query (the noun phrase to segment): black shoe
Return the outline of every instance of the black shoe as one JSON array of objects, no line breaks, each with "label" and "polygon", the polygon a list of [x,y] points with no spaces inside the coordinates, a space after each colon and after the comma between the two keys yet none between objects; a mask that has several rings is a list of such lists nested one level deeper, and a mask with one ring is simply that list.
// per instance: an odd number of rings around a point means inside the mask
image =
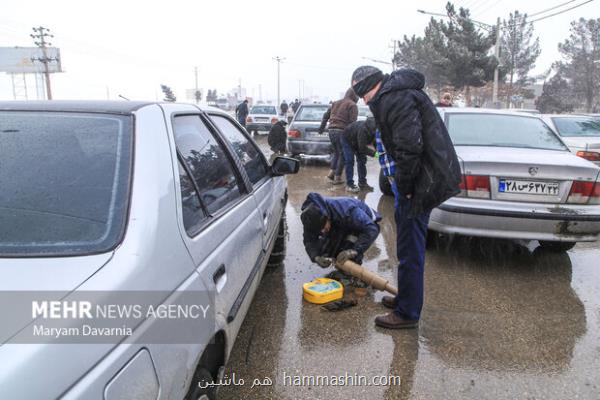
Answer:
[{"label": "black shoe", "polygon": [[375,324],[381,327],[391,329],[410,329],[415,328],[419,325],[417,320],[406,320],[397,315],[393,312],[390,312],[389,314],[377,316],[375,319]]},{"label": "black shoe", "polygon": [[374,191],[374,188],[367,183],[366,182],[364,183],[359,183],[358,185],[360,189],[366,191],[370,191],[368,192]]},{"label": "black shoe", "polygon": [[382,305],[386,307],[386,308],[393,309],[395,308],[395,297],[393,296],[384,295],[381,301]]}]

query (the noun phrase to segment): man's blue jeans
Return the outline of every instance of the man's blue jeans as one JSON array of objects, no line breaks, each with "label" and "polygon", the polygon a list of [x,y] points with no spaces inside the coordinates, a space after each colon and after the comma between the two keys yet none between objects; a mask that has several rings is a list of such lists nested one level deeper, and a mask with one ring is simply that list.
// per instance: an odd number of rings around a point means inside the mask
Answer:
[{"label": "man's blue jeans", "polygon": [[354,158],[356,157],[357,162],[358,180],[359,184],[367,184],[366,177],[367,173],[366,166],[366,154],[357,154],[350,145],[343,135],[342,137],[342,146],[344,155],[345,165],[346,179],[346,183],[349,187],[354,185],[353,174],[354,176]]},{"label": "man's blue jeans", "polygon": [[430,215],[430,211],[413,217],[408,216],[412,201],[400,195],[397,200],[397,205],[395,209],[395,216],[397,231],[397,255],[399,263],[398,268],[398,294],[395,299],[395,307],[394,312],[405,320],[419,320],[423,304],[424,288],[424,268],[426,245],[427,229]]},{"label": "man's blue jeans", "polygon": [[344,159],[342,145],[341,141],[342,135],[343,130],[333,129],[329,129],[329,137],[332,147],[333,152],[331,156],[331,160],[330,169],[334,171],[335,176],[341,176],[344,166]]}]

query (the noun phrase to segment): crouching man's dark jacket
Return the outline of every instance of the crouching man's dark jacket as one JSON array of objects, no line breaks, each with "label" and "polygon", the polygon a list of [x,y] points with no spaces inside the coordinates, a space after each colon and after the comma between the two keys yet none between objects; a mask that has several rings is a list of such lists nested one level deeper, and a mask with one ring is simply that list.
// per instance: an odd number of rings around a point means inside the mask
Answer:
[{"label": "crouching man's dark jacket", "polygon": [[[339,243],[349,235],[353,235],[357,238],[352,247],[359,254],[358,259],[362,259],[363,253],[368,249],[378,236],[380,229],[378,223],[381,219],[381,215],[360,200],[347,197],[326,197],[311,191],[302,206],[302,210],[313,204],[318,206],[323,215],[326,215],[331,222],[331,230],[324,236],[319,232],[314,232],[304,229],[304,245],[307,253],[312,261],[318,256],[323,255],[328,243]],[[326,254],[330,256],[336,256],[337,252],[333,251],[334,254]]]},{"label": "crouching man's dark jacket", "polygon": [[387,151],[396,164],[395,180],[400,196],[412,195],[410,215],[414,216],[433,209],[449,198],[459,193],[459,184],[461,180],[460,166],[452,143],[446,128],[439,114],[429,98],[424,92],[424,76],[415,70],[403,69],[394,72],[390,75],[386,75],[380,88],[368,105],[373,113],[382,135],[382,141]]},{"label": "crouching man's dark jacket", "polygon": [[367,155],[374,158],[375,153],[375,149],[368,146],[374,146],[376,129],[376,126],[374,118],[370,117],[366,120],[362,121],[357,121],[349,125],[344,131],[343,135],[356,154]]}]

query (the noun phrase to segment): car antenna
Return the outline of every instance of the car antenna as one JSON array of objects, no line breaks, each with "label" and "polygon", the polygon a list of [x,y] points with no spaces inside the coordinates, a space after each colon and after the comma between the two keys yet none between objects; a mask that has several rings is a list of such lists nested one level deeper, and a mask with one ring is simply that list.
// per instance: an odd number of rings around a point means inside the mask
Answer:
[{"label": "car antenna", "polygon": [[130,99],[123,96],[123,95],[120,94],[117,96],[125,100],[130,101]]}]

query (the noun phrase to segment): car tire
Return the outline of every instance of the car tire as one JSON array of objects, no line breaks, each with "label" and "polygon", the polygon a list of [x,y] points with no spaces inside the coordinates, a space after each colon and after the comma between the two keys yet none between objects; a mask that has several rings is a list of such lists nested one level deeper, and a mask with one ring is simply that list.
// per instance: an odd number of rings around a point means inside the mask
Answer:
[{"label": "car tire", "polygon": [[286,252],[286,243],[285,239],[287,228],[286,219],[284,214],[281,219],[272,252],[268,261],[267,266],[269,268],[278,268],[282,266],[285,258]]},{"label": "car tire", "polygon": [[207,368],[198,367],[195,372],[190,385],[188,392],[185,397],[185,400],[216,400],[216,392],[217,386],[209,386],[201,389],[200,385],[211,384],[215,380]]},{"label": "car tire", "polygon": [[379,176],[379,187],[381,191],[384,195],[390,196],[394,196],[394,194],[392,190],[391,184],[387,177],[384,174],[382,169],[380,169]]},{"label": "car tire", "polygon": [[576,244],[576,242],[568,242],[548,241],[539,241],[540,246],[544,249],[555,252],[564,252],[569,250],[573,248]]}]

